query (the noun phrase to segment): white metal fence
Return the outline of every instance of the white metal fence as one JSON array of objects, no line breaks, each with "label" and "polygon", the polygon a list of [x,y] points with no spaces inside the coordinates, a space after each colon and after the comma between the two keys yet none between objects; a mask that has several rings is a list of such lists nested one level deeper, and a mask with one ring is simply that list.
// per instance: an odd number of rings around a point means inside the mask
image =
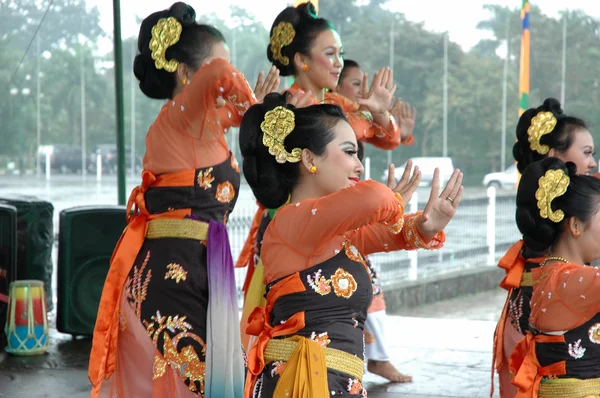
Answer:
[{"label": "white metal fence", "polygon": [[[370,255],[371,260],[378,269],[381,282],[395,280],[414,279],[464,268],[489,265],[494,267],[498,260],[505,252],[520,236],[515,221],[515,191],[507,192],[489,188],[487,192],[477,196],[471,196],[463,199],[455,216],[446,229],[446,243],[440,251],[402,251]],[[238,257],[248,233],[254,214],[253,209],[235,210],[228,223],[231,244],[234,260]],[[409,213],[424,208],[428,196],[424,190],[420,195],[415,194],[409,206]],[[236,281],[238,290],[241,290],[247,269],[236,269]]]}]

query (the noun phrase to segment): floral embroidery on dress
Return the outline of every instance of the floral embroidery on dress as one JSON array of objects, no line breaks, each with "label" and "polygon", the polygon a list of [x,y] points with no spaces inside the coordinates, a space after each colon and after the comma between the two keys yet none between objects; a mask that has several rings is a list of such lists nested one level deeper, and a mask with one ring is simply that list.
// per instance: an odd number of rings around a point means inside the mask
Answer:
[{"label": "floral embroidery on dress", "polygon": [[213,166],[204,171],[200,170],[198,173],[197,180],[198,185],[206,190],[210,189],[215,179],[211,174],[213,170]]},{"label": "floral embroidery on dress", "polygon": [[271,376],[273,378],[277,375],[281,376],[287,364],[287,362],[281,361],[277,361],[272,363]]},{"label": "floral embroidery on dress", "polygon": [[[183,381],[189,380],[188,389],[193,392],[204,394],[204,388],[205,362],[201,362],[194,348],[190,345],[185,346],[178,353],[177,348],[180,340],[184,338],[189,338],[199,343],[202,348],[202,354],[206,355],[206,344],[199,336],[189,331],[194,327],[186,321],[187,317],[178,315],[165,317],[158,310],[157,313],[151,317],[152,322],[145,322],[148,334],[152,339],[154,344],[158,345],[159,338],[162,334],[163,340],[163,355],[156,355],[154,360],[153,373],[153,379],[157,379],[165,375],[167,365],[169,365]],[[168,331],[175,335],[171,338]]]},{"label": "floral embroidery on dress", "polygon": [[175,280],[177,284],[181,281],[185,281],[187,278],[187,271],[185,271],[183,267],[179,264],[173,263],[167,265],[168,270],[165,274],[164,279],[166,280],[170,278],[170,279]]},{"label": "floral embroidery on dress", "polygon": [[600,323],[597,323],[590,327],[588,334],[590,341],[596,344],[600,344]]},{"label": "floral embroidery on dress", "polygon": [[348,272],[341,268],[338,268],[335,273],[330,279],[327,279],[321,275],[322,270],[320,269],[312,275],[307,275],[307,281],[314,291],[323,296],[329,294],[331,290],[332,285],[336,296],[346,298],[346,299],[350,298],[357,288],[357,283],[353,276]]},{"label": "floral embroidery on dress", "polygon": [[216,197],[217,200],[222,203],[230,203],[234,199],[235,195],[235,189],[233,185],[228,181],[219,184],[217,188]]},{"label": "floral embroidery on dress", "polygon": [[136,316],[140,319],[141,309],[142,302],[147,298],[147,288],[152,276],[151,270],[149,269],[144,279],[143,275],[150,258],[150,251],[148,251],[144,260],[140,268],[134,265],[134,271],[133,278],[128,279],[125,286],[126,293],[126,297],[133,305]]},{"label": "floral embroidery on dress", "polygon": [[317,342],[318,343],[323,347],[327,347],[330,343],[331,341],[328,336],[328,332],[324,332],[317,335],[314,331],[311,334],[310,339]]},{"label": "floral embroidery on dress", "polygon": [[357,288],[357,283],[353,276],[349,273],[341,268],[337,268],[336,272],[331,278],[332,286],[333,284],[335,294],[339,297],[350,298]]},{"label": "floral embroidery on dress", "polygon": [[372,273],[368,266],[366,261],[362,255],[354,245],[347,239],[343,244],[344,250],[347,257],[353,261],[361,263],[367,271],[369,275],[372,281]]},{"label": "floral embroidery on dress", "polygon": [[321,275],[322,270],[320,268],[313,276],[307,275],[308,284],[312,287],[314,291],[321,295],[328,295],[331,291],[331,286],[329,285],[329,281],[325,277]]},{"label": "floral embroidery on dress", "polygon": [[569,355],[576,359],[579,359],[583,357],[586,351],[586,349],[582,347],[581,346],[581,339],[576,340],[573,344],[569,343],[568,348]]},{"label": "floral embroidery on dress", "polygon": [[351,394],[362,394],[363,392],[363,387],[361,383],[358,379],[354,379],[350,378],[349,380],[348,387],[348,392]]},{"label": "floral embroidery on dress", "polygon": [[237,102],[237,97],[236,95],[232,95],[227,98],[227,100],[234,108],[237,112],[239,116],[243,116],[248,109],[249,109],[250,105],[249,101],[240,102],[242,103]]}]

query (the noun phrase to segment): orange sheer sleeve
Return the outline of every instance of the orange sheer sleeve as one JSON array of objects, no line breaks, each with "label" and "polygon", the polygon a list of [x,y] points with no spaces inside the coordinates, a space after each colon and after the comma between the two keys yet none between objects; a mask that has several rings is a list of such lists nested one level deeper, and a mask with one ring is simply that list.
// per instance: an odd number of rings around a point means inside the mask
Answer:
[{"label": "orange sheer sleeve", "polygon": [[534,282],[534,292],[531,302],[532,311],[530,319],[530,323],[540,330],[546,332],[571,330],[583,324],[600,311],[600,270],[595,267],[572,264],[553,264],[532,270]]},{"label": "orange sheer sleeve", "polygon": [[[238,126],[246,110],[256,102],[254,95],[243,75],[224,59],[215,59],[200,68],[183,91],[165,104],[157,118],[150,128],[146,137],[146,151],[143,163],[145,169],[157,174],[168,173],[208,166],[223,162],[228,157],[229,149],[224,134],[233,126]],[[217,109],[217,101],[220,96],[225,102],[225,106]]]},{"label": "orange sheer sleeve", "polygon": [[[255,95],[241,72],[237,71],[230,63],[223,59],[215,58],[209,63],[201,67],[194,75],[191,82],[175,100],[180,106],[167,106],[165,116],[177,130],[186,132],[191,136],[202,139],[206,133],[214,134],[219,132],[223,133],[223,128],[207,128],[207,122],[221,124],[220,116],[231,112],[232,122],[227,122],[228,126],[238,126],[242,117],[247,109],[256,102]],[[217,112],[216,104],[219,97],[223,98],[226,102],[226,109]]]},{"label": "orange sheer sleeve", "polygon": [[421,236],[416,227],[415,222],[420,213],[404,215],[404,219],[402,231],[396,234],[389,226],[382,224],[373,224],[362,227],[356,231],[346,235],[351,242],[363,255],[367,255],[375,253],[405,250],[427,249],[434,250],[441,248],[445,240],[445,235],[443,231],[439,233],[432,239],[427,241]]},{"label": "orange sheer sleeve", "polygon": [[[392,128],[389,132],[384,128],[373,122],[371,114],[359,110],[360,106],[356,103],[340,94],[329,92],[325,94],[325,102],[331,104],[340,106],[344,111],[348,120],[354,131],[358,141],[364,141],[372,145],[381,149],[394,149],[401,145],[400,130],[396,122],[392,116],[390,120]],[[293,94],[303,89],[295,82],[287,91]],[[321,103],[313,96],[313,105]],[[406,140],[406,145],[411,145],[410,138]]]},{"label": "orange sheer sleeve", "polygon": [[400,129],[394,118],[390,116],[390,124],[391,128],[389,130],[374,122],[370,113],[359,110],[360,106],[356,103],[340,94],[336,93],[326,93],[327,102],[333,103],[341,106],[345,113],[351,126],[355,132],[357,140],[366,142],[378,148],[389,150],[394,149],[401,145]]},{"label": "orange sheer sleeve", "polygon": [[[278,211],[268,229],[271,237],[275,236],[293,246],[307,256],[319,255],[323,247],[328,243],[331,238],[362,227],[366,225],[386,222],[391,225],[396,224],[403,215],[403,210],[399,204],[397,196],[385,185],[375,181],[361,181],[352,187],[347,188],[318,199],[308,199],[296,204],[291,204]],[[267,236],[265,236],[265,246],[267,246]],[[264,249],[263,255],[268,255]]]}]

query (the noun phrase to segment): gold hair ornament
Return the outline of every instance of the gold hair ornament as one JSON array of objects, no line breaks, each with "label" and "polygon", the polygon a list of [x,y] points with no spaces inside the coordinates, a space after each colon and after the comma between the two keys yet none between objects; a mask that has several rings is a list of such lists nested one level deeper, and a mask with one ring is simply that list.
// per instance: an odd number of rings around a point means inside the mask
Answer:
[{"label": "gold hair ornament", "polygon": [[292,43],[295,36],[295,31],[292,24],[288,22],[281,22],[273,29],[273,33],[270,38],[270,42],[271,50],[274,59],[279,61],[283,65],[288,66],[290,61],[287,56],[283,56],[281,52],[284,46],[288,46]]},{"label": "gold hair ornament", "polygon": [[542,155],[546,155],[549,151],[549,146],[540,144],[540,141],[543,136],[552,132],[557,123],[557,119],[552,112],[541,112],[532,118],[530,127],[528,128],[527,132],[531,150],[535,151]]},{"label": "gold hair ornament", "polygon": [[152,59],[155,60],[155,65],[157,69],[163,69],[170,73],[175,72],[179,64],[177,60],[174,59],[167,61],[165,57],[166,52],[169,47],[175,44],[179,41],[182,30],[182,24],[173,17],[168,18],[162,18],[152,27],[152,39],[150,40],[149,47],[152,52]]},{"label": "gold hair ornament", "polygon": [[535,198],[538,200],[537,205],[540,212],[540,216],[545,219],[549,219],[553,222],[558,223],[564,219],[564,212],[559,209],[555,211],[552,210],[551,205],[553,200],[565,194],[570,183],[570,179],[563,170],[559,169],[555,170],[550,170],[546,171],[545,175],[541,177],[538,182],[538,188],[535,194]]},{"label": "gold hair ornament", "polygon": [[275,157],[277,162],[282,164],[286,162],[295,163],[300,162],[302,150],[299,148],[294,148],[290,154],[284,147],[284,139],[294,130],[295,124],[295,116],[292,111],[282,106],[278,106],[272,110],[266,112],[264,119],[260,126],[263,133],[263,144],[269,149],[269,153]]}]

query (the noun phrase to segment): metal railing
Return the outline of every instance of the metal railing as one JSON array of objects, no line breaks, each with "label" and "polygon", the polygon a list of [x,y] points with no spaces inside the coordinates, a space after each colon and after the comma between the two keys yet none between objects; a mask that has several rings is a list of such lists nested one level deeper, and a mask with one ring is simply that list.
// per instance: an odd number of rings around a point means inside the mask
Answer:
[{"label": "metal railing", "polygon": [[[378,270],[381,283],[409,279],[417,279],[460,269],[485,265],[495,266],[499,259],[520,236],[515,220],[516,203],[515,199],[516,191],[499,192],[494,188],[489,188],[486,194],[463,198],[457,213],[446,229],[446,243],[440,251],[401,251],[375,254],[368,256]],[[254,209],[244,209],[232,213],[228,223],[228,228],[232,250],[233,258],[237,259],[247,236],[254,216]],[[415,194],[409,206],[408,212],[414,212],[418,209],[423,209],[428,196]],[[243,285],[246,272],[246,268],[238,268],[236,272],[236,283],[239,291]]]}]

